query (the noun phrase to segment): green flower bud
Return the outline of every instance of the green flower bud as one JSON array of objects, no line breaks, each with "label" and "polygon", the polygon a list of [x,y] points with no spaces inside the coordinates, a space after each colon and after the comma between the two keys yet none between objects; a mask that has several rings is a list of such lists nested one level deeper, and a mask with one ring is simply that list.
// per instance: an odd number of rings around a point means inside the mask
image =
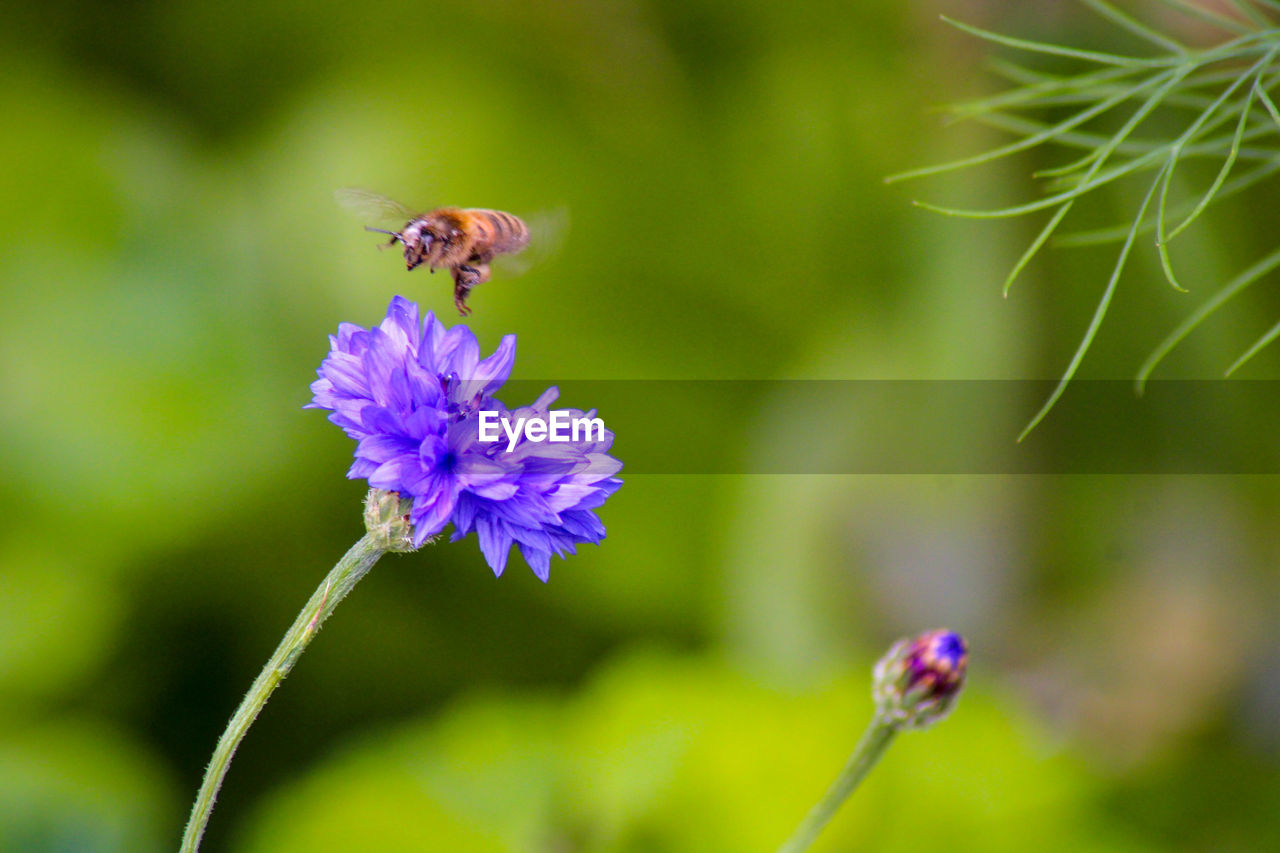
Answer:
[{"label": "green flower bud", "polygon": [[364,515],[366,529],[375,539],[382,550],[397,552],[410,552],[417,549],[413,546],[412,527],[409,516],[412,506],[412,500],[401,498],[398,492],[373,489],[366,496]]}]

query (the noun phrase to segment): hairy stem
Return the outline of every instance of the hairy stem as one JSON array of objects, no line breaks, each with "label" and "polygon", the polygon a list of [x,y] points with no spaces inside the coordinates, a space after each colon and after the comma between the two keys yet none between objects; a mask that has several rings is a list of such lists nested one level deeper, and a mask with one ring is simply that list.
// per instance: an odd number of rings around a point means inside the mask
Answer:
[{"label": "hairy stem", "polygon": [[893,740],[896,729],[877,715],[868,726],[840,774],[822,798],[805,817],[788,841],[778,849],[778,853],[798,853],[808,849],[840,807],[874,766]]},{"label": "hairy stem", "polygon": [[383,545],[371,534],[363,537],[342,557],[308,601],[238,707],[219,740],[207,769],[185,831],[181,846],[182,853],[195,853],[198,849],[218,792],[237,748],[272,693],[283,679],[337,605],[385,552]]}]

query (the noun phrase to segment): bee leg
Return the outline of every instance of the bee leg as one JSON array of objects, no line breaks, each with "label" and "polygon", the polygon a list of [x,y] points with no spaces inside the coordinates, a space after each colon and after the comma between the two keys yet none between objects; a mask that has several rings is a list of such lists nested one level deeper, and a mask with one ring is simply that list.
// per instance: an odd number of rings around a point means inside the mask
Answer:
[{"label": "bee leg", "polygon": [[470,290],[479,284],[488,280],[490,272],[487,264],[472,265],[462,264],[452,269],[455,286],[454,294],[455,298],[455,305],[463,317],[472,311],[465,303]]},{"label": "bee leg", "polygon": [[464,282],[462,272],[458,269],[453,269],[453,275],[455,283],[454,294],[455,305],[461,316],[466,316],[471,313],[471,309],[467,306],[466,301],[471,287]]}]

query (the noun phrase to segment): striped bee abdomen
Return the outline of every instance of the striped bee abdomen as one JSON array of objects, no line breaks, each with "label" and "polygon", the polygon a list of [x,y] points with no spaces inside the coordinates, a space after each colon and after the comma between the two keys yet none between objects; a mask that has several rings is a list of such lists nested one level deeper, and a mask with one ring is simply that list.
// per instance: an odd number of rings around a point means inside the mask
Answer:
[{"label": "striped bee abdomen", "polygon": [[514,253],[523,250],[530,243],[530,233],[528,228],[520,218],[504,211],[485,209],[467,209],[467,213],[472,215],[487,233],[489,248],[492,254]]}]

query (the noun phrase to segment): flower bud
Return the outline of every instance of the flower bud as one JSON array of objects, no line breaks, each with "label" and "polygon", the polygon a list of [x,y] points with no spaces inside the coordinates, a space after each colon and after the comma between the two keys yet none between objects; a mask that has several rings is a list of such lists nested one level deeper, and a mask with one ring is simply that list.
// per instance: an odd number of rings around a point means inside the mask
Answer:
[{"label": "flower bud", "polygon": [[873,694],[879,716],[895,729],[922,728],[937,722],[948,714],[963,685],[968,656],[967,645],[959,634],[943,629],[926,632],[912,639],[900,639],[874,667]]},{"label": "flower bud", "polygon": [[364,515],[365,526],[369,534],[373,535],[383,550],[397,552],[410,552],[416,550],[413,544],[412,526],[409,516],[412,509],[412,501],[401,497],[397,492],[378,489],[371,489],[366,497]]}]

